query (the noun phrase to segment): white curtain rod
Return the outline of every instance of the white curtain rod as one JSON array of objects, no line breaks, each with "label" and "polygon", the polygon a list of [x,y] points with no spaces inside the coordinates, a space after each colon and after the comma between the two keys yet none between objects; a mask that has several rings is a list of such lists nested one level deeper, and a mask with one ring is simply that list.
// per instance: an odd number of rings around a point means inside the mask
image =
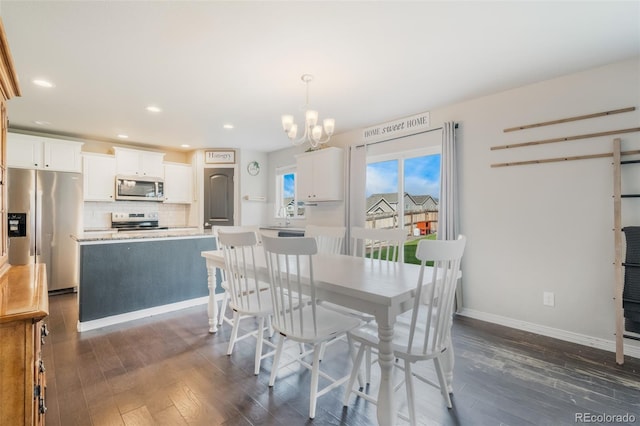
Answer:
[{"label": "white curtain rod", "polygon": [[[370,143],[366,143],[353,146],[356,148],[364,147],[381,143],[383,143],[400,139],[413,136],[443,129],[442,125],[441,127],[434,128],[415,133],[396,137]],[[455,127],[457,130],[458,126],[458,123],[455,123]]]}]

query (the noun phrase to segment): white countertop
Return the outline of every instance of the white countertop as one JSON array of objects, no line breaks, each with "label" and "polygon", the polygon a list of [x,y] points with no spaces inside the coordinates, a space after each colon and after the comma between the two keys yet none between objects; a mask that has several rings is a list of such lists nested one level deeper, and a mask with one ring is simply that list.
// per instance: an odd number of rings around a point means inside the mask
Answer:
[{"label": "white countertop", "polygon": [[96,230],[98,229],[86,230],[81,234],[70,236],[75,240],[81,243],[90,242],[102,242],[145,239],[146,240],[164,238],[189,238],[212,237],[211,230],[206,230],[196,227],[180,227],[178,228],[173,228],[157,230],[127,231],[119,231],[111,229]]}]

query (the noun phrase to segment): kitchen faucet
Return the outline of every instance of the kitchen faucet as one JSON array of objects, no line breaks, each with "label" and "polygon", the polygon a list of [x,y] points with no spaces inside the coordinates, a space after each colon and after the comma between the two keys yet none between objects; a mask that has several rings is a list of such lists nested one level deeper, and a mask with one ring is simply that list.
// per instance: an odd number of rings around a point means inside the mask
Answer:
[{"label": "kitchen faucet", "polygon": [[285,220],[285,226],[289,226],[290,222],[290,218],[287,212],[286,206],[282,205],[279,209],[278,212],[278,216],[283,217]]}]

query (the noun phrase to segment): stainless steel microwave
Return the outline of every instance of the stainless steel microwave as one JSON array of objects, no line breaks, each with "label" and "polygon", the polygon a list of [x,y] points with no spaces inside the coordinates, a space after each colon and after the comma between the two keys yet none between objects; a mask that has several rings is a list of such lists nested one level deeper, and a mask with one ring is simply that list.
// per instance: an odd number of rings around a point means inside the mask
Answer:
[{"label": "stainless steel microwave", "polygon": [[164,182],[162,178],[149,177],[145,176],[116,176],[116,200],[141,201],[164,201]]}]

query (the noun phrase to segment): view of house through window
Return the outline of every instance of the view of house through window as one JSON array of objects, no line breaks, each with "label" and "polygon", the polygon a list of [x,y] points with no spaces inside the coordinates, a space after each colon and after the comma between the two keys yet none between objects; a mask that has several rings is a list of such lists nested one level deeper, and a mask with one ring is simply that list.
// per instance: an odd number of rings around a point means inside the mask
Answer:
[{"label": "view of house through window", "polygon": [[440,183],[440,153],[422,155],[414,153],[408,154],[397,154],[390,156],[368,158],[366,177],[366,227],[382,229],[387,228],[406,228],[408,238],[405,247],[405,263],[419,263],[415,257],[415,250],[420,239],[425,238],[436,239]]},{"label": "view of house through window", "polygon": [[296,174],[295,167],[277,169],[276,177],[277,181],[276,186],[277,190],[276,197],[276,217],[284,218],[303,217],[305,208],[303,204],[298,204],[295,198],[296,190]]}]

